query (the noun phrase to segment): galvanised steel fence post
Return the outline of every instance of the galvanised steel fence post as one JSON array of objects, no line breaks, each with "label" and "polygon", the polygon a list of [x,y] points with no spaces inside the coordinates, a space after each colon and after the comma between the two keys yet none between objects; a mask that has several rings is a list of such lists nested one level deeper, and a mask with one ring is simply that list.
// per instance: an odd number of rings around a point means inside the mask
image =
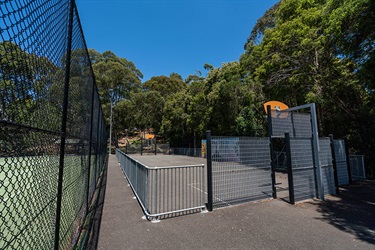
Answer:
[{"label": "galvanised steel fence post", "polygon": [[285,143],[287,159],[287,163],[288,179],[289,198],[289,200],[291,204],[295,204],[294,190],[293,177],[292,167],[291,150],[290,141],[290,137],[289,133],[285,133]]},{"label": "galvanised steel fence post", "polygon": [[271,107],[269,104],[267,107],[267,124],[268,134],[270,146],[270,150],[271,168],[271,172],[272,186],[272,190],[273,198],[276,199],[277,197],[276,184],[275,167],[275,163],[276,163],[274,154],[273,150],[272,137],[272,122],[271,111]]},{"label": "galvanised steel fence post", "polygon": [[61,130],[62,134],[61,138],[60,151],[59,167],[58,182],[57,199],[55,229],[55,237],[54,250],[59,250],[60,228],[61,215],[62,195],[63,183],[64,165],[65,145],[66,135],[68,106],[70,74],[71,65],[72,39],[73,29],[74,7],[75,3],[74,0],[70,0],[69,5],[69,11],[67,43],[67,51],[65,65],[65,70],[64,93],[63,102],[62,125]]},{"label": "galvanised steel fence post", "polygon": [[319,143],[318,127],[317,122],[316,111],[315,102],[310,105],[311,116],[310,114],[311,119],[313,150],[313,160],[316,173],[316,180],[318,191],[318,193],[319,199],[324,200],[324,188],[322,178],[322,174],[321,163],[319,157],[320,148]]},{"label": "galvanised steel fence post", "polygon": [[344,138],[345,146],[345,151],[346,155],[347,167],[349,182],[349,184],[352,184],[353,183],[352,174],[351,168],[350,165],[351,165],[350,162],[349,152],[347,140],[345,139]]},{"label": "galvanised steel fence post", "polygon": [[211,132],[209,129],[206,133],[206,139],[207,163],[207,186],[208,200],[207,207],[208,211],[212,211],[213,209],[213,192],[212,187],[213,189],[212,178],[212,165],[211,146]]},{"label": "galvanised steel fence post", "polygon": [[332,134],[329,135],[331,148],[332,161],[334,174],[335,188],[336,194],[340,193],[339,192],[338,174],[337,168],[337,164],[335,150],[334,139]]}]

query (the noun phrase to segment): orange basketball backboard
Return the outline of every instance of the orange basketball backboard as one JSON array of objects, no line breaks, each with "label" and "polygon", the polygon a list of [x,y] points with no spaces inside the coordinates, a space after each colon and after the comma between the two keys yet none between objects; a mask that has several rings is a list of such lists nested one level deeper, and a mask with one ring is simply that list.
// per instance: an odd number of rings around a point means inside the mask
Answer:
[{"label": "orange basketball backboard", "polygon": [[285,104],[281,102],[277,101],[269,101],[264,104],[264,108],[267,115],[267,106],[270,106],[272,114],[271,112],[272,117],[276,117],[283,118],[287,117],[289,115],[286,113],[282,114],[279,116],[275,114],[277,113],[275,112],[285,110],[290,108]]},{"label": "orange basketball backboard", "polygon": [[154,137],[154,135],[152,134],[146,134],[145,137],[145,139],[153,139]]}]

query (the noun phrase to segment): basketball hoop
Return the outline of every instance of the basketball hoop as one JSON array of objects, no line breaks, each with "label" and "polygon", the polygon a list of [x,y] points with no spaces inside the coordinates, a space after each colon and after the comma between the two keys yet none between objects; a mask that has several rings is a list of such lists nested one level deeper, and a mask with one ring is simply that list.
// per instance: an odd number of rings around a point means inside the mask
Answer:
[{"label": "basketball hoop", "polygon": [[286,112],[281,112],[281,111],[289,109],[289,107],[285,104],[281,102],[277,101],[269,101],[264,104],[264,108],[267,115],[267,106],[270,106],[271,108],[271,117],[276,118],[280,118],[282,119],[287,117],[288,115],[288,113]]}]

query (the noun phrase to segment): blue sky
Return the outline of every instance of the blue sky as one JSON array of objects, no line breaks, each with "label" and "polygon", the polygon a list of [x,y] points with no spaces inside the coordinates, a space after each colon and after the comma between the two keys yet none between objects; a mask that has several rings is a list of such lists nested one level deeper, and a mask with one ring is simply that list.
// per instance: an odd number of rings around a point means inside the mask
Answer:
[{"label": "blue sky", "polygon": [[88,47],[101,52],[109,50],[117,55],[133,62],[144,75],[143,81],[149,80],[152,76],[167,75],[173,72],[179,73],[184,79],[190,74],[195,74],[199,71],[205,74],[203,66],[206,62],[216,67],[220,67],[222,63],[238,60],[240,55],[244,52],[243,46],[258,18],[262,16],[266,10],[275,4],[279,0],[130,0],[76,0],[76,2]]}]

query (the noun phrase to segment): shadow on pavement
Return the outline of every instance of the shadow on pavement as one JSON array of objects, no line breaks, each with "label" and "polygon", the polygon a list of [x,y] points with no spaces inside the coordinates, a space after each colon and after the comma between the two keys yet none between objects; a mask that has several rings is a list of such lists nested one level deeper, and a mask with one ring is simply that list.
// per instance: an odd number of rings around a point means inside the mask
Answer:
[{"label": "shadow on pavement", "polygon": [[102,178],[100,184],[97,188],[99,191],[96,204],[93,208],[95,212],[93,220],[93,222],[91,230],[91,234],[88,241],[88,245],[86,249],[97,249],[98,242],[100,229],[101,222],[103,211],[105,197],[107,182],[107,174],[108,168],[105,168],[103,172]]},{"label": "shadow on pavement", "polygon": [[100,178],[93,195],[93,202],[90,206],[80,237],[77,243],[73,249],[97,249],[101,222],[103,211],[105,195],[106,191],[107,179],[107,175],[108,167],[105,167]]},{"label": "shadow on pavement", "polygon": [[367,180],[354,183],[348,186],[340,187],[340,192],[338,196],[333,196],[318,204],[318,212],[320,212],[322,216],[320,219],[332,225],[341,230],[354,235],[364,241],[375,244],[375,180]]}]

